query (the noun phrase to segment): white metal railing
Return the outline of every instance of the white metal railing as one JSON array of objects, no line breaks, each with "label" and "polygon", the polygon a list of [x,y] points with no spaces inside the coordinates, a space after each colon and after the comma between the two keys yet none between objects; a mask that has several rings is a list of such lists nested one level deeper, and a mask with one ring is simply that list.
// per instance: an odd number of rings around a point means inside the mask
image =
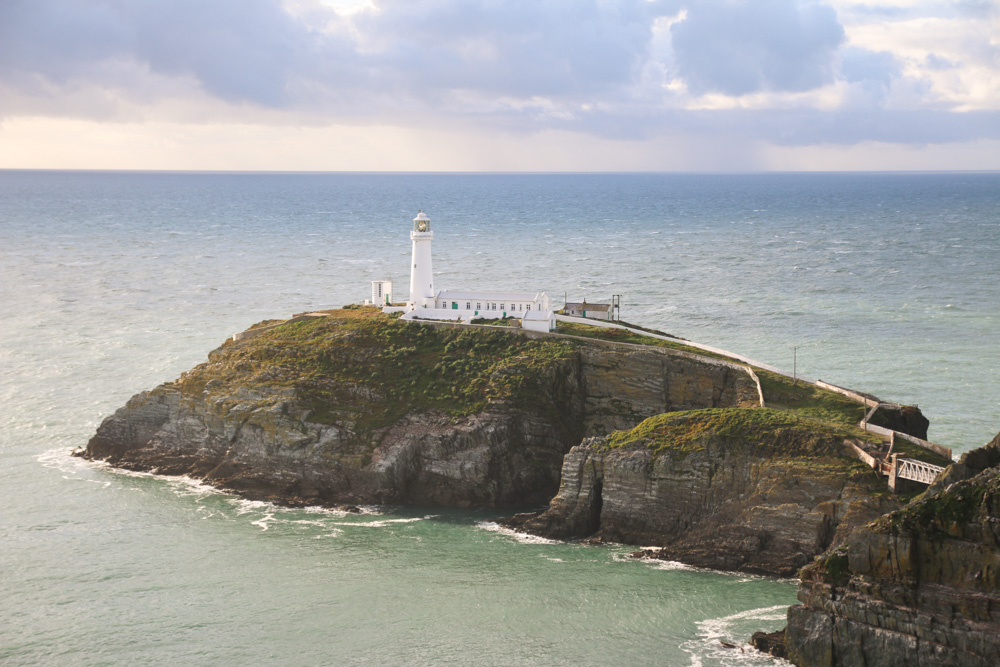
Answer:
[{"label": "white metal railing", "polygon": [[898,459],[897,477],[916,481],[925,484],[932,484],[944,468],[913,459]]}]

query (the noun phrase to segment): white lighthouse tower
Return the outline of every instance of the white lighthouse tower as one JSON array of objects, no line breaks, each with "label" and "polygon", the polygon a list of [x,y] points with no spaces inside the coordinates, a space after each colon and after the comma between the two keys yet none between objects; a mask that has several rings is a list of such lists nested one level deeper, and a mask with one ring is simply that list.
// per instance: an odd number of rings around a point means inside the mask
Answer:
[{"label": "white lighthouse tower", "polygon": [[412,260],[409,305],[413,308],[435,308],[435,295],[433,283],[431,251],[431,243],[433,236],[430,226],[430,219],[421,209],[413,222],[413,229],[410,233],[412,244]]}]

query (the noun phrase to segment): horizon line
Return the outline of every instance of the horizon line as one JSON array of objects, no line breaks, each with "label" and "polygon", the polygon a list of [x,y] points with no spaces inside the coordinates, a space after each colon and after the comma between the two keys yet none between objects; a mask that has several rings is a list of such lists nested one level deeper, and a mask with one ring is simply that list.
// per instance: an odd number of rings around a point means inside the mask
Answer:
[{"label": "horizon line", "polygon": [[675,170],[570,171],[566,170],[538,171],[486,170],[479,171],[469,170],[412,171],[406,170],[279,170],[180,169],[80,168],[0,167],[0,172],[42,172],[108,174],[115,173],[217,175],[414,175],[581,175],[721,175],[839,174],[999,174],[1000,169],[975,169],[963,170],[941,169],[902,170],[747,170],[725,171]]}]

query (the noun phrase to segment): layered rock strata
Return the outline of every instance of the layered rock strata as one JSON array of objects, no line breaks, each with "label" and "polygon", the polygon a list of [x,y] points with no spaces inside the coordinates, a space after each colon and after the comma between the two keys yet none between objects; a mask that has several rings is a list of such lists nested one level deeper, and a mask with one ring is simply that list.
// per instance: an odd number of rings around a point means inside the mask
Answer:
[{"label": "layered rock strata", "polygon": [[843,435],[835,429],[775,409],[710,409],[651,417],[631,431],[585,441],[565,456],[559,492],[546,511],[536,516],[520,515],[507,522],[514,528],[552,538],[581,538],[661,547],[645,554],[718,569],[790,576],[832,545],[840,544],[854,528],[897,506],[873,472],[843,455]]},{"label": "layered rock strata", "polygon": [[666,411],[757,403],[757,387],[750,375],[735,366],[673,350],[604,344],[479,329],[404,324],[373,310],[333,311],[328,317],[288,323],[246,340],[229,341],[209,355],[209,360],[176,380],[139,394],[102,423],[83,454],[124,468],[190,475],[255,498],[294,503],[404,503],[461,506],[507,506],[546,502],[557,488],[563,455],[585,437],[630,427],[649,416]]},{"label": "layered rock strata", "polygon": [[789,609],[786,636],[788,658],[797,665],[812,667],[842,665],[893,666],[898,665],[983,667],[1000,664],[1000,466],[1000,441],[1000,435],[987,446],[968,454],[943,475],[944,481],[907,506],[889,514],[854,532],[843,546],[802,570],[798,596],[802,604]]}]

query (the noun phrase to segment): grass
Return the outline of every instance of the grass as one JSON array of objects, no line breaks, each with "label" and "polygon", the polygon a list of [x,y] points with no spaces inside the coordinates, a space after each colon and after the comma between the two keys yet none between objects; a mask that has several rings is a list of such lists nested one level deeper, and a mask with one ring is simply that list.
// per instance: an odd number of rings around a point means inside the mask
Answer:
[{"label": "grass", "polygon": [[229,341],[211,354],[208,362],[183,375],[177,384],[185,394],[201,394],[212,379],[211,391],[230,396],[237,388],[292,389],[296,397],[310,407],[309,421],[334,424],[349,420],[359,430],[368,431],[392,424],[408,412],[437,410],[455,418],[480,411],[491,402],[512,401],[528,407],[541,409],[549,389],[543,384],[557,374],[560,363],[573,353],[573,345],[560,339],[536,340],[503,331],[437,327],[403,323],[376,308],[354,308],[330,311],[327,317],[288,323],[246,341]]},{"label": "grass", "polygon": [[[858,426],[865,414],[864,406],[843,395],[801,381],[797,383],[785,376],[758,368],[753,368],[759,379],[767,407],[790,412],[822,422],[834,424],[848,430],[853,437],[869,438]],[[746,365],[745,363],[724,355],[706,351],[687,345],[680,341],[668,341],[623,330],[572,323],[561,323],[555,332],[565,334],[614,342],[637,344],[683,351],[705,357]]]},{"label": "grass", "polygon": [[938,466],[945,467],[954,462],[939,454],[909,442],[902,438],[896,437],[893,452],[898,453],[900,458],[907,458],[914,459]]},{"label": "grass", "polygon": [[812,420],[802,418],[786,411],[764,408],[713,408],[660,414],[645,420],[632,429],[613,433],[605,439],[604,447],[611,449],[645,447],[657,454],[668,453],[675,455],[703,450],[709,442],[723,447],[728,443],[745,447],[748,443],[757,448],[760,454],[785,458],[842,456],[843,431],[833,426],[819,426]]},{"label": "grass", "polygon": [[679,338],[677,342],[665,340],[631,332],[626,330],[574,323],[560,322],[557,327],[556,333],[613,342],[634,344],[665,348],[687,352],[701,356],[719,359],[741,364],[735,359],[722,355],[705,351],[683,343]]},{"label": "grass", "polygon": [[767,407],[790,412],[846,428],[856,437],[867,437],[858,425],[865,415],[865,406],[845,396],[802,381],[796,382],[784,376],[761,369],[756,369]]},{"label": "grass", "polygon": [[514,325],[515,322],[520,318],[508,317],[503,318],[498,318],[494,319],[486,318],[475,318],[471,320],[472,324],[492,326],[496,326],[509,327]]}]

